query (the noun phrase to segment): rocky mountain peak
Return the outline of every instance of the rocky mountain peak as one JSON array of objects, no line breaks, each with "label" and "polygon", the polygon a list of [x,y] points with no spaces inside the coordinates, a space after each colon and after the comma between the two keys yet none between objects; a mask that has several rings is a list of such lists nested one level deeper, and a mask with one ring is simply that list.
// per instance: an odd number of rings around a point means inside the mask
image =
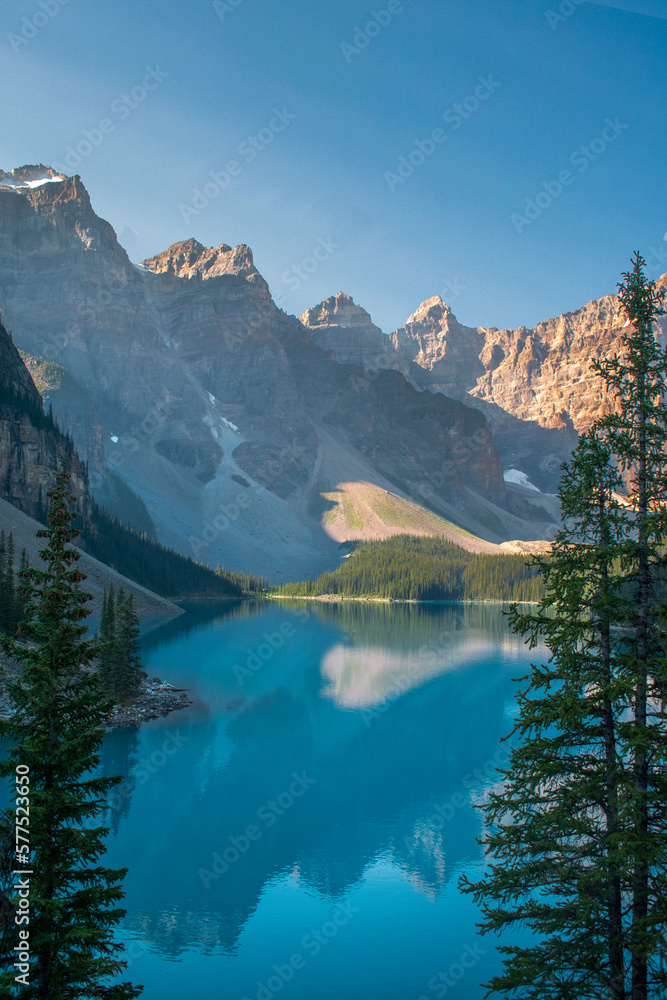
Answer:
[{"label": "rocky mountain peak", "polygon": [[51,255],[64,250],[75,253],[92,250],[127,261],[125,251],[120,247],[113,227],[93,211],[89,195],[79,175],[67,176],[44,164],[34,164],[20,167],[8,172],[0,171],[0,270],[4,270],[16,251],[10,234],[20,228],[23,242],[22,252]]},{"label": "rocky mountain peak", "polygon": [[47,183],[63,181],[67,179],[66,175],[60,174],[49,166],[42,164],[26,165],[13,169],[10,173],[0,169],[0,186],[23,191],[39,187]]},{"label": "rocky mountain peak", "polygon": [[141,262],[143,267],[158,274],[166,274],[187,279],[196,278],[206,279],[223,275],[238,275],[246,278],[258,274],[254,264],[252,252],[248,246],[243,244],[234,247],[224,244],[212,248],[206,247],[193,238],[173,244],[165,251]]},{"label": "rocky mountain peak", "polygon": [[438,294],[424,301],[412,315],[407,319],[406,324],[423,322],[427,317],[438,320],[445,315],[451,315],[451,309],[442,299]]},{"label": "rocky mountain peak", "polygon": [[304,312],[299,320],[307,327],[312,328],[323,326],[352,327],[367,327],[377,330],[368,312],[360,306],[356,305],[352,297],[340,291],[338,294],[329,298]]},{"label": "rocky mountain peak", "polygon": [[474,367],[475,351],[479,349],[479,335],[477,330],[463,326],[459,323],[451,308],[437,295],[424,301],[414,313],[408,318],[404,326],[391,335],[392,342],[408,356],[410,361],[414,361],[426,369],[432,368],[434,361],[443,359],[447,353],[449,363],[456,357],[462,362],[464,356]]}]

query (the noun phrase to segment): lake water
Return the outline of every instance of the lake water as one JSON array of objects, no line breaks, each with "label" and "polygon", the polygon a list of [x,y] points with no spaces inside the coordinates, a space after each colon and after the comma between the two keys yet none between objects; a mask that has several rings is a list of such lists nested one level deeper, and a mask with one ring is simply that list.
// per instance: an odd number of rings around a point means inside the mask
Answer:
[{"label": "lake water", "polygon": [[147,670],[191,691],[194,707],[134,730],[119,730],[106,736],[103,760],[104,772],[124,775],[112,802],[107,865],[130,868],[124,883],[127,914],[122,931],[131,964],[125,978],[145,985],[145,1000],[273,1000],[339,1000],[343,997],[403,1000],[449,996],[459,1000],[481,1000],[487,978],[500,968],[495,938],[476,936],[477,907],[456,885],[462,873],[474,878],[482,870],[481,817],[473,807],[496,781],[495,763],[506,760],[506,736],[516,711],[516,677],[526,673],[530,654],[507,626],[499,608],[486,605],[389,605],[250,602],[219,609],[195,610],[143,638],[143,655]]},{"label": "lake water", "polygon": [[144,986],[144,1000],[339,1000],[344,997],[377,1000],[482,1000],[489,977],[501,969],[494,937],[479,938],[475,925],[481,916],[473,900],[458,891],[461,874],[475,880],[483,870],[481,814],[474,808],[497,782],[496,766],[505,764],[519,685],[512,679],[526,674],[531,655],[507,625],[499,607],[490,605],[422,605],[256,601],[196,609],[142,638],[143,658],[147,671],[188,689],[195,704],[162,720],[108,733],[102,749],[102,771],[124,778],[111,795],[106,866],[129,868],[124,884],[127,915],[116,937],[124,941],[130,966],[123,978]]}]

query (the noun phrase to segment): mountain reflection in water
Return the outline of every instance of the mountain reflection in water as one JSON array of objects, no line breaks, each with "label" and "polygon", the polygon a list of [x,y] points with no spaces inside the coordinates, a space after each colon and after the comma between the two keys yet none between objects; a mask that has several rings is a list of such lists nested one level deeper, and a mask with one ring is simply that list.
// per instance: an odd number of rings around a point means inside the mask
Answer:
[{"label": "mountain reflection in water", "polygon": [[[109,865],[130,866],[125,882],[126,930],[142,948],[174,960],[186,952],[239,956],[241,940],[252,939],[254,922],[266,940],[282,941],[282,918],[264,927],[257,909],[279,894],[288,895],[293,919],[318,900],[331,910],[365,886],[369,876],[396,879],[427,901],[458,900],[456,872],[480,859],[481,817],[472,807],[497,779],[495,764],[505,762],[507,744],[499,745],[511,728],[517,686],[512,678],[525,674],[530,656],[496,607],[483,605],[411,605],[252,602],[215,609],[196,609],[143,638],[146,669],[190,690],[193,707],[142,727],[109,733],[104,746],[103,771],[124,775],[110,810]],[[352,944],[363,923],[360,917],[339,936]],[[403,921],[398,911],[386,919]],[[427,933],[436,936],[437,920]]]}]

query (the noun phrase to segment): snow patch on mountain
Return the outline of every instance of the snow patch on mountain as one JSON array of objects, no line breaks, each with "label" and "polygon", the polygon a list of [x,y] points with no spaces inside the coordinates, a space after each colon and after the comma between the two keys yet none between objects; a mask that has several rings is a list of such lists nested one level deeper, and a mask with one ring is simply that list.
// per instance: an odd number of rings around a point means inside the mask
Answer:
[{"label": "snow patch on mountain", "polygon": [[47,183],[60,182],[66,179],[66,176],[55,172],[52,168],[41,165],[34,167],[29,166],[16,169],[10,173],[0,170],[0,186],[12,189],[16,191],[32,189],[39,187]]},{"label": "snow patch on mountain", "polygon": [[503,478],[505,482],[510,482],[532,490],[536,492],[541,493],[539,489],[530,482],[526,474],[519,470],[512,468],[503,472]]}]

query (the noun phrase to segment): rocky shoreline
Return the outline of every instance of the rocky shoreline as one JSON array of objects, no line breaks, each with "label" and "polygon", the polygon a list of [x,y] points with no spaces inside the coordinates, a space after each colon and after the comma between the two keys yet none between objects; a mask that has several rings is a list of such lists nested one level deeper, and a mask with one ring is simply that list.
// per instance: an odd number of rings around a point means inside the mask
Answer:
[{"label": "rocky shoreline", "polygon": [[106,730],[130,726],[138,726],[142,723],[154,719],[167,716],[172,712],[188,707],[193,704],[187,693],[186,689],[176,688],[157,677],[150,678],[146,675],[143,680],[141,689],[137,696],[129,703],[125,705],[118,705],[107,721]]},{"label": "rocky shoreline", "polygon": [[[193,702],[188,696],[186,689],[177,688],[157,677],[150,677],[143,671],[139,693],[129,703],[117,706],[107,720],[105,728],[109,730],[129,726],[139,726],[143,723],[158,718],[165,717],[171,713],[190,706]],[[16,681],[20,673],[20,665],[15,661],[0,653],[0,720],[5,721],[11,717],[12,711],[7,690],[7,681]]]}]

